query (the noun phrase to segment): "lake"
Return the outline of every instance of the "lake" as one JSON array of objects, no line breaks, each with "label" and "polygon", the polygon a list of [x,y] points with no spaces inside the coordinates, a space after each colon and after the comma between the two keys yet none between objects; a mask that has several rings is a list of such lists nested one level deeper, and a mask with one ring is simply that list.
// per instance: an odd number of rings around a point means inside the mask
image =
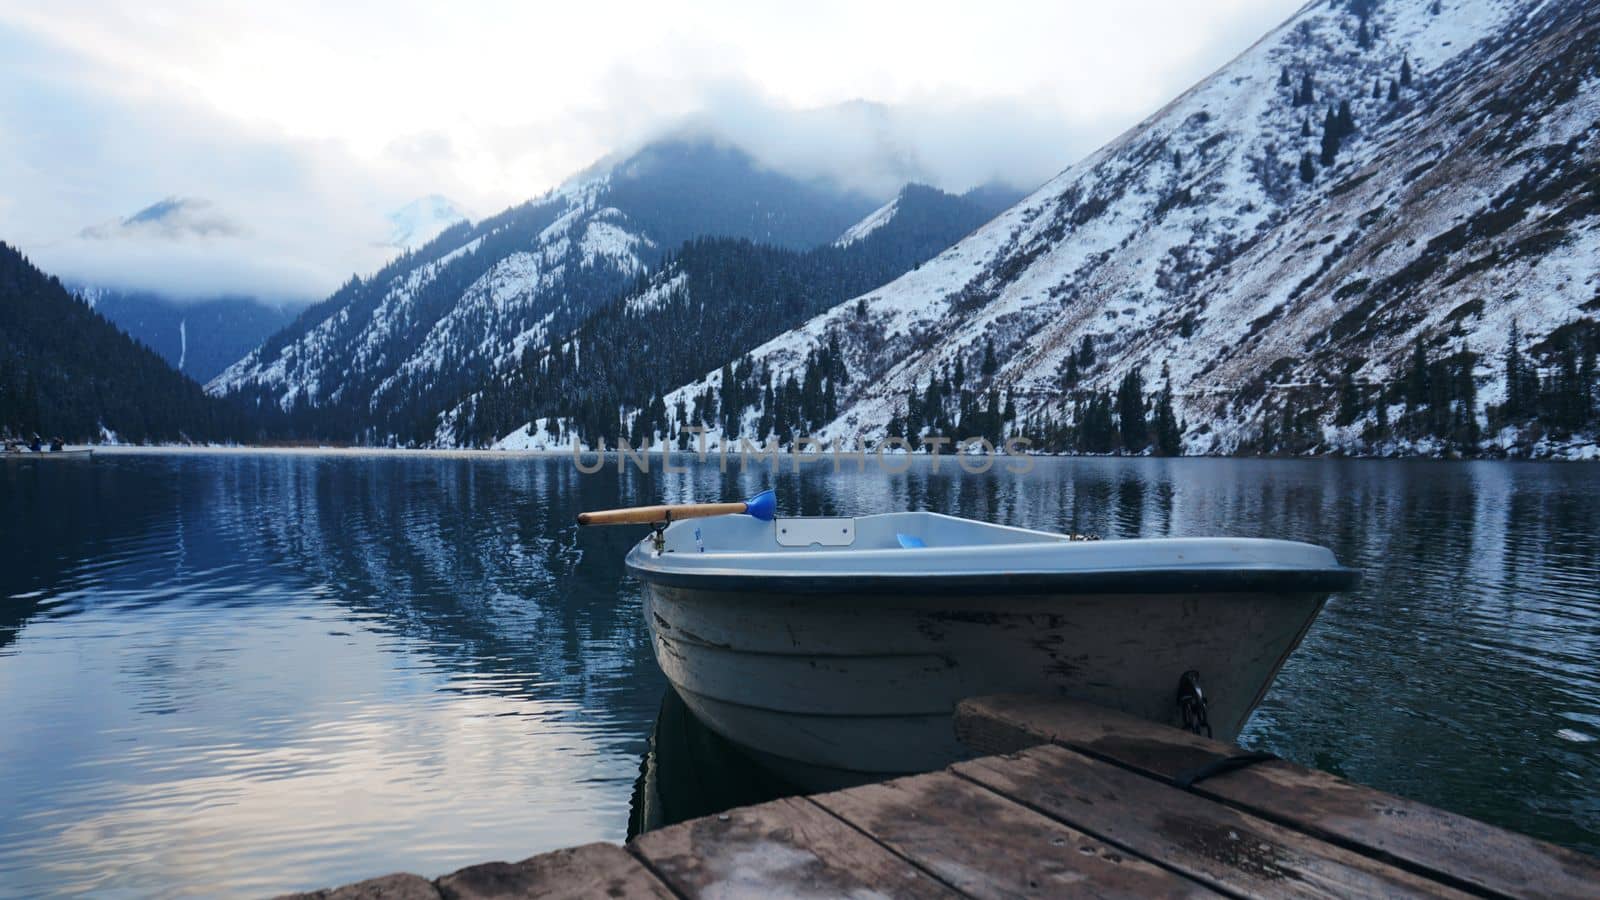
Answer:
[{"label": "lake", "polygon": [[1600,468],[1578,464],[1178,459],[1038,459],[1033,472],[972,474],[920,459],[904,474],[810,466],[802,473],[696,467],[686,474],[578,473],[571,459],[459,454],[113,454],[84,463],[0,463],[0,772],[0,895],[257,895],[327,886],[403,869],[427,874],[597,840],[622,840],[642,814],[638,795],[669,796],[681,816],[760,798],[757,778],[714,754],[647,754],[659,712],[666,743],[706,745],[666,693],[622,558],[642,529],[576,529],[577,511],[666,500],[742,498],[772,485],[784,514],[845,514],[921,508],[1014,525],[1115,537],[1221,534],[1289,538],[1324,543],[1366,576],[1359,589],[1332,600],[1251,721],[1241,742],[1375,786],[1593,853],[1600,851]]}]

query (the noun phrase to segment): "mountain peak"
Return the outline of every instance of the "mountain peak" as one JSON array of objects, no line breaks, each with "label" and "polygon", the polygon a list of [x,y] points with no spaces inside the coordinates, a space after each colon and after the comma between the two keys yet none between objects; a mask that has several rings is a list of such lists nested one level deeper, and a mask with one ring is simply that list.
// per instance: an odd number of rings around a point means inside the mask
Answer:
[{"label": "mountain peak", "polygon": [[448,198],[438,194],[430,194],[411,201],[386,216],[391,227],[386,245],[405,251],[416,250],[430,241],[451,225],[471,220],[457,204]]},{"label": "mountain peak", "polygon": [[173,195],[162,199],[122,219],[82,229],[79,236],[87,239],[104,240],[136,238],[156,238],[168,240],[241,236],[247,231],[205,199]]}]

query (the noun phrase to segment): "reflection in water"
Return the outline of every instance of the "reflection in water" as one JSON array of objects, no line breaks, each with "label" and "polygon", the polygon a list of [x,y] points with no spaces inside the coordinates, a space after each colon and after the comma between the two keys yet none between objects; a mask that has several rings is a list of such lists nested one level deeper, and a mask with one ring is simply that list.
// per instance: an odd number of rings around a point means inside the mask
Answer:
[{"label": "reflection in water", "polygon": [[[1600,483],[1587,466],[1222,460],[1040,460],[1032,474],[969,474],[922,460],[900,475],[811,464],[800,473],[703,465],[686,474],[616,472],[579,476],[568,459],[425,456],[234,455],[109,457],[82,466],[9,466],[0,471],[5,566],[0,566],[0,771],[0,893],[260,894],[339,883],[401,868],[435,874],[469,863],[625,835],[634,783],[660,713],[639,812],[676,819],[772,791],[667,701],[622,558],[639,530],[575,528],[576,511],[647,502],[748,496],[774,486],[785,513],[852,514],[923,508],[1046,530],[1118,537],[1215,534],[1285,537],[1325,543],[1367,576],[1360,589],[1332,601],[1247,728],[1244,742],[1387,789],[1574,846],[1600,852],[1600,582]],[[687,781],[666,769],[689,759]]]},{"label": "reflection in water", "polygon": [[642,757],[630,804],[627,838],[666,826],[731,809],[798,794],[803,791],[765,770],[738,748],[699,722],[671,688],[664,691],[658,716],[651,731],[648,751]]}]

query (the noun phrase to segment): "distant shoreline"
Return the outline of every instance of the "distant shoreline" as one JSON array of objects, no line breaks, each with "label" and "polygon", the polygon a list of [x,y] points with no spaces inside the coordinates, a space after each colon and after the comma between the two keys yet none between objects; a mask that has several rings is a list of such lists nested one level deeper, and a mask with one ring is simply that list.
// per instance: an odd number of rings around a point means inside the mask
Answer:
[{"label": "distant shoreline", "polygon": [[[207,445],[177,444],[136,445],[129,444],[73,444],[67,449],[92,449],[96,455],[121,456],[157,455],[222,456],[276,455],[281,456],[391,457],[482,458],[510,459],[570,458],[574,455],[570,449],[411,448],[342,446]],[[1191,454],[1170,457],[1032,452],[1027,457],[1059,459],[1193,459],[1313,461],[1399,461],[1456,463],[1471,462],[1600,463],[1600,454],[1567,456],[1499,456],[1453,457],[1422,455],[1347,455],[1325,454],[1294,456],[1270,456],[1227,454]],[[700,463],[693,452],[673,450],[675,462],[714,465],[720,457],[715,450],[708,450],[706,461]],[[819,458],[806,464],[820,469],[831,463],[831,454],[820,454]],[[923,451],[895,454],[913,459],[932,459],[934,455]],[[603,455],[609,460],[619,457],[621,451],[607,450]],[[582,455],[585,460],[593,460],[596,452],[585,450]],[[661,450],[643,452],[654,459],[662,456]],[[730,471],[737,466],[737,457],[730,453]],[[939,458],[954,461],[954,454],[942,453]],[[795,455],[792,450],[783,450],[780,455],[787,457]],[[993,454],[996,459],[1006,458],[1006,454]],[[845,467],[854,465],[847,457]]]}]

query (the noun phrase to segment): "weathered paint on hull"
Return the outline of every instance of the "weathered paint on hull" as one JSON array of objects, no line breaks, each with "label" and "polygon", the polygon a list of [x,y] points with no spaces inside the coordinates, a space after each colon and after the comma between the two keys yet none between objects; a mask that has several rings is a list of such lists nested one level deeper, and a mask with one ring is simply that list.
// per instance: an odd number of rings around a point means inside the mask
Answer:
[{"label": "weathered paint on hull", "polygon": [[1049,693],[1083,700],[1158,721],[1177,723],[1176,688],[1183,671],[1200,670],[1216,738],[1232,741],[1324,603],[1323,594],[1165,594],[949,596],[828,595],[701,591],[646,583],[646,611],[658,663],[686,703],[704,723],[807,787],[825,788],[943,767],[965,755],[951,728],[954,708],[963,698],[992,693]]}]

